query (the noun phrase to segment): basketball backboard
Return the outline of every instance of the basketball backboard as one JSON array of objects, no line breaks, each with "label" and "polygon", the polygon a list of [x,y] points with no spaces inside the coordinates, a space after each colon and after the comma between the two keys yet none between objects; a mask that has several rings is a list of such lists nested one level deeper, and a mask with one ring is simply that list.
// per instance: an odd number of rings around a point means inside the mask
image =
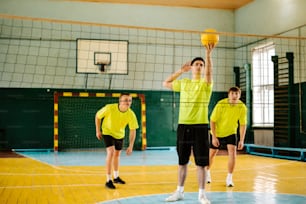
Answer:
[{"label": "basketball backboard", "polygon": [[128,74],[128,60],[127,62],[128,56],[128,41],[105,40],[89,39],[77,39],[77,66],[76,73],[91,73],[95,74],[99,73],[106,74]]}]

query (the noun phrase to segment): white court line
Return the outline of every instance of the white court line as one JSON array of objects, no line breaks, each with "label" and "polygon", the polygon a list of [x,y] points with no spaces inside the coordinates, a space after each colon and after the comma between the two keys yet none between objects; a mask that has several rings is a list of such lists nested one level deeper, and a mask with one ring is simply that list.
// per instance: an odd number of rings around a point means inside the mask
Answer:
[{"label": "white court line", "polygon": [[[26,188],[24,189],[33,188],[50,188],[55,187],[59,188],[66,187],[82,187],[99,186],[105,186],[105,184],[103,183],[99,184],[72,184],[54,185],[33,185],[15,186],[0,186],[0,189],[19,189]],[[146,185],[163,185],[173,184],[173,185],[177,182],[149,182],[151,183],[145,182],[139,182],[137,183],[130,183],[133,185],[141,185],[139,186]],[[194,182],[189,182],[192,183]],[[195,181],[194,183],[196,183]]]}]

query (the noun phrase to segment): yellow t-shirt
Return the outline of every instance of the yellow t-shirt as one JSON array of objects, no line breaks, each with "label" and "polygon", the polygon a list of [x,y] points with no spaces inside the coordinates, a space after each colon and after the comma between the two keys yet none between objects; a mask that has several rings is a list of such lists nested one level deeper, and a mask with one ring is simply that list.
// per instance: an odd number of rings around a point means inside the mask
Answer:
[{"label": "yellow t-shirt", "polygon": [[208,115],[208,107],[210,99],[212,92],[212,83],[208,83],[203,80],[205,79],[197,80],[192,80],[185,78],[187,79],[174,80],[172,84],[173,91],[180,92],[180,104],[179,119],[178,124],[209,124]]},{"label": "yellow t-shirt", "polygon": [[125,129],[128,124],[129,128],[133,130],[139,128],[137,119],[135,113],[130,109],[129,109],[125,112],[121,112],[119,109],[119,104],[109,104],[100,109],[97,113],[97,117],[100,119],[104,118],[102,124],[102,131],[103,135],[110,135],[116,139],[120,139],[124,138],[125,134]]},{"label": "yellow t-shirt", "polygon": [[239,120],[240,125],[246,125],[247,123],[247,108],[243,102],[239,100],[238,104],[232,105],[229,103],[228,98],[226,98],[219,101],[214,108],[212,113],[210,117],[210,120],[216,123],[216,136],[219,137],[225,137],[237,133],[238,123]]}]

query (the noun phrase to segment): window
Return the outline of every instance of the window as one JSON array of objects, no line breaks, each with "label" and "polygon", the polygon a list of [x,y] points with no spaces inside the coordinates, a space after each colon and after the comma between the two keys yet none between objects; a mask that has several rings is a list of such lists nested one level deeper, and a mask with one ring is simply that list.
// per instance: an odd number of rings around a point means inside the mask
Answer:
[{"label": "window", "polygon": [[259,47],[254,48],[252,56],[252,74],[253,106],[253,127],[274,127],[274,72],[273,63],[270,57],[275,55],[275,48],[274,44],[270,43]]}]

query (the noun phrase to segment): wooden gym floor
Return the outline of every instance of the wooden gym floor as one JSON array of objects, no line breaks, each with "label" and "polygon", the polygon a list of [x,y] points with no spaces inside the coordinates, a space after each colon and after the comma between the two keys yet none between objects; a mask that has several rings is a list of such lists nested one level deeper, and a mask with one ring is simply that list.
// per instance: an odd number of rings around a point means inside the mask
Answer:
[{"label": "wooden gym floor", "polygon": [[[104,166],[105,158],[105,151],[52,152],[38,152],[0,153],[0,204],[26,203],[33,204],[53,203],[68,204],[90,204],[94,203],[105,204],[118,204],[165,203],[164,199],[175,190],[177,183],[177,159],[175,150],[148,150],[144,151],[134,151],[131,156],[126,156],[122,151],[120,175],[128,183],[124,185],[118,185],[116,190],[105,189],[105,170]],[[237,203],[243,203],[293,204],[306,203],[306,162],[271,158],[242,154],[238,154],[234,178],[235,187],[230,188],[225,186],[225,181],[227,170],[227,156],[221,153],[216,159],[211,171],[212,177],[212,183],[206,185],[207,195],[212,204]],[[185,199],[174,203],[184,204],[189,203],[197,203],[197,195],[198,189],[196,179],[196,168],[191,159],[185,189]]]}]

